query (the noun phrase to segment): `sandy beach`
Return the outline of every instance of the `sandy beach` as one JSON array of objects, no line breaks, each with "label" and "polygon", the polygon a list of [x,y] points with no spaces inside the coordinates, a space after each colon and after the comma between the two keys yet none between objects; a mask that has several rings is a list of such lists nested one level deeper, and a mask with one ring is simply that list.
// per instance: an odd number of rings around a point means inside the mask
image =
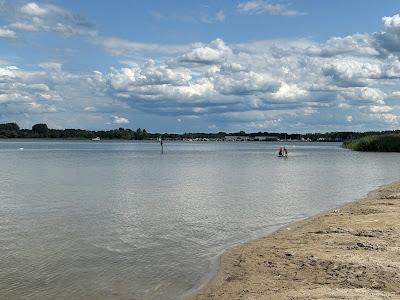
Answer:
[{"label": "sandy beach", "polygon": [[243,244],[227,251],[221,257],[219,271],[211,281],[192,298],[195,299],[395,299],[400,299],[400,182],[382,187],[370,193],[367,197],[334,210],[290,225],[266,237]]}]

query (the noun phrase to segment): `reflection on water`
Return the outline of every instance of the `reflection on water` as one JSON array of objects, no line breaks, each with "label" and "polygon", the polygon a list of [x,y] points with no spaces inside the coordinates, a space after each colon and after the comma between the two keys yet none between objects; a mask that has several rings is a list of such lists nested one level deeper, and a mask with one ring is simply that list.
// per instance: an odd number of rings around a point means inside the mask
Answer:
[{"label": "reflection on water", "polygon": [[165,154],[161,155],[158,143],[57,141],[0,141],[0,298],[75,299],[174,299],[194,288],[209,274],[216,257],[226,248],[243,241],[252,239],[269,232],[284,224],[336,206],[364,195],[374,187],[400,179],[400,154],[358,153],[341,149],[339,144],[307,143],[288,143],[289,159],[276,157],[276,149],[281,145],[274,143],[167,143],[164,148]]}]

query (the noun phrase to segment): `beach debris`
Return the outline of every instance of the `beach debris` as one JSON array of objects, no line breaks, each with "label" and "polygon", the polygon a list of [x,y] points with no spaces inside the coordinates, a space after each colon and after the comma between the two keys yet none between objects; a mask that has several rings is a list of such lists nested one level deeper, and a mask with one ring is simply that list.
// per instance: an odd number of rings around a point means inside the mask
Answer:
[{"label": "beach debris", "polygon": [[377,209],[371,208],[364,208],[360,207],[362,208],[355,209],[350,212],[350,214],[355,215],[365,215],[381,213],[382,211]]},{"label": "beach debris", "polygon": [[375,204],[378,205],[379,207],[379,205],[394,206],[395,204],[396,203],[388,202],[379,202]]},{"label": "beach debris", "polygon": [[325,234],[338,233],[342,234],[343,233],[349,233],[349,231],[338,227],[336,228],[334,228],[322,229],[311,233],[320,234]]},{"label": "beach debris", "polygon": [[[383,235],[384,233],[384,231],[376,229],[377,230],[360,230],[353,233],[354,236],[365,237],[379,237]],[[389,229],[385,231],[388,232],[392,230]]]},{"label": "beach debris", "polygon": [[225,280],[228,282],[234,281],[235,280],[239,280],[241,279],[240,276],[236,275],[228,275]]},{"label": "beach debris", "polygon": [[385,247],[377,245],[369,244],[370,243],[357,242],[357,243],[353,245],[348,247],[349,250],[378,250],[382,251],[385,250]]},{"label": "beach debris", "polygon": [[382,194],[381,199],[400,199],[400,193],[394,193],[392,194],[387,195],[383,195]]}]

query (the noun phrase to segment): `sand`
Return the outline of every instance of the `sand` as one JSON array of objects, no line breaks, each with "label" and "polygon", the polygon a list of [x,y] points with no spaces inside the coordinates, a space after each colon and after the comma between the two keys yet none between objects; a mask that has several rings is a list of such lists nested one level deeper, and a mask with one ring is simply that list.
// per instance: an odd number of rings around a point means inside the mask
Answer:
[{"label": "sand", "polygon": [[240,245],[225,252],[220,259],[220,269],[213,279],[192,298],[195,299],[395,299],[400,299],[400,183],[395,183],[372,192],[365,198],[337,209],[288,226],[266,237]]}]

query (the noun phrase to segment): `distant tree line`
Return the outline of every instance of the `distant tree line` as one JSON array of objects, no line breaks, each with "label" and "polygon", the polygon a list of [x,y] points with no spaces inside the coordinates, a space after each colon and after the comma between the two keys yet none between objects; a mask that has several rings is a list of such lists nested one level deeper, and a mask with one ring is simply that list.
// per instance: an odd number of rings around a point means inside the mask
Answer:
[{"label": "distant tree line", "polygon": [[39,138],[62,139],[90,139],[98,137],[102,139],[116,139],[139,140],[148,139],[149,135],[146,130],[139,128],[136,130],[121,128],[105,131],[94,131],[78,129],[49,129],[47,125],[42,123],[33,125],[31,129],[22,129],[15,123],[9,123],[5,124],[0,124],[0,138]]},{"label": "distant tree line", "polygon": [[275,137],[281,140],[298,140],[302,139],[314,141],[345,141],[373,135],[392,134],[400,134],[400,130],[389,131],[351,132],[339,132],[317,133],[295,134],[284,133],[264,132],[247,133],[243,131],[228,133],[224,132],[212,133],[185,133],[181,134],[173,133],[150,133],[143,129],[139,128],[135,130],[133,129],[119,128],[117,129],[96,131],[77,129],[50,129],[45,123],[34,124],[31,129],[22,129],[15,123],[7,123],[5,124],[0,124],[0,138],[38,138],[61,139],[90,139],[98,137],[102,139],[114,139],[137,140],[155,139],[159,137],[169,140],[200,139],[209,139],[222,140],[227,136],[245,136],[249,137],[262,136]]},{"label": "distant tree line", "polygon": [[386,152],[400,152],[400,135],[397,131],[397,133],[388,133],[376,135],[370,135],[350,140],[345,141],[342,145],[344,147],[355,151]]}]

